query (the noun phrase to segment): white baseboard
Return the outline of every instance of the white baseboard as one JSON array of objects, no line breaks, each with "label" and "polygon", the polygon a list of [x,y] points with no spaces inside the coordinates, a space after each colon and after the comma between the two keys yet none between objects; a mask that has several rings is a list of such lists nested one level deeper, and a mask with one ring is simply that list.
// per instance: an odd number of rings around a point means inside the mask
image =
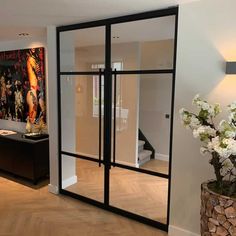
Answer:
[{"label": "white baseboard", "polygon": [[171,236],[200,236],[200,234],[197,234],[181,228],[171,225],[169,226],[168,235]]},{"label": "white baseboard", "polygon": [[55,194],[59,194],[59,191],[58,186],[57,186],[50,184],[48,186],[48,191],[51,193]]},{"label": "white baseboard", "polygon": [[97,155],[89,154],[81,152],[77,152],[76,154],[83,156],[91,157],[92,158],[97,159],[100,157]]},{"label": "white baseboard", "polygon": [[155,153],[155,159],[165,161],[169,161],[169,156],[164,154],[159,153]]},{"label": "white baseboard", "polygon": [[62,181],[62,188],[64,189],[70,186],[71,185],[75,184],[76,182],[77,184],[77,176],[75,175]]},{"label": "white baseboard", "polygon": [[131,163],[123,161],[116,160],[116,164],[117,163],[129,166],[136,167],[138,166],[134,163]]}]

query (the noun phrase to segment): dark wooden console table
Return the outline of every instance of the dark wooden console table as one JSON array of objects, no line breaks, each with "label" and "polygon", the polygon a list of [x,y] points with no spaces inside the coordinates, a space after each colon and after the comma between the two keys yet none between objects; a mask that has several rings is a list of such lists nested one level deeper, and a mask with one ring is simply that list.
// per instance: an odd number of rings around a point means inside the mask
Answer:
[{"label": "dark wooden console table", "polygon": [[0,169],[8,172],[14,174],[12,175],[23,177],[33,181],[34,184],[37,184],[38,180],[45,177],[49,175],[49,140],[48,138],[37,140],[33,140],[24,138],[21,133],[16,133],[18,134],[6,135],[7,136],[0,135]]}]

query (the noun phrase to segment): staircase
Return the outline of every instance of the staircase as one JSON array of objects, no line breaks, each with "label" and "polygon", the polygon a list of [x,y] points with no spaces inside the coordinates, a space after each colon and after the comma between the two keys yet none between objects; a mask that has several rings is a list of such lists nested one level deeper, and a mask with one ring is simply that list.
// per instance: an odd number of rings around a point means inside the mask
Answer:
[{"label": "staircase", "polygon": [[138,162],[139,166],[140,166],[149,161],[150,161],[152,153],[152,151],[144,149],[145,141],[141,140],[140,140],[138,142]]}]

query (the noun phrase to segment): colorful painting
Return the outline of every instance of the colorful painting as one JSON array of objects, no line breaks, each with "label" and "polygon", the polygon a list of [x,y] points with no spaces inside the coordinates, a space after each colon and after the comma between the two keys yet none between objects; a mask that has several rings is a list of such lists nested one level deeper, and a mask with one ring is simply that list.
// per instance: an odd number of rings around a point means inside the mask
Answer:
[{"label": "colorful painting", "polygon": [[44,48],[40,47],[41,48],[35,48],[19,50],[0,52],[0,119],[10,120],[24,122],[28,121],[32,124],[42,122],[46,123],[46,109],[45,86],[45,73],[44,52]]}]

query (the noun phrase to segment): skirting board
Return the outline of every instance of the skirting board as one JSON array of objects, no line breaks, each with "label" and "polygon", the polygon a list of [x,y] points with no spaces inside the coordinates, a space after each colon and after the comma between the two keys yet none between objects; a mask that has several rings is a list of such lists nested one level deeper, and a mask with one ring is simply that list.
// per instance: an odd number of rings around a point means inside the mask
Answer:
[{"label": "skirting board", "polygon": [[93,158],[98,159],[98,155],[89,154],[80,152],[77,152],[78,155],[85,156]]},{"label": "skirting board", "polygon": [[169,156],[164,154],[159,153],[155,153],[155,159],[165,161],[169,161]]},{"label": "skirting board", "polygon": [[48,186],[48,191],[51,193],[55,194],[59,194],[58,186],[57,186],[50,184]]},{"label": "skirting board", "polygon": [[127,162],[123,161],[116,160],[116,164],[117,163],[129,166],[136,167],[140,167],[138,166],[137,165],[137,164]]},{"label": "skirting board", "polygon": [[169,226],[168,235],[171,236],[200,236],[200,234],[197,234],[181,228],[171,225]]},{"label": "skirting board", "polygon": [[64,189],[70,186],[71,185],[75,184],[76,182],[77,184],[77,176],[75,175],[62,181],[62,188]]}]

